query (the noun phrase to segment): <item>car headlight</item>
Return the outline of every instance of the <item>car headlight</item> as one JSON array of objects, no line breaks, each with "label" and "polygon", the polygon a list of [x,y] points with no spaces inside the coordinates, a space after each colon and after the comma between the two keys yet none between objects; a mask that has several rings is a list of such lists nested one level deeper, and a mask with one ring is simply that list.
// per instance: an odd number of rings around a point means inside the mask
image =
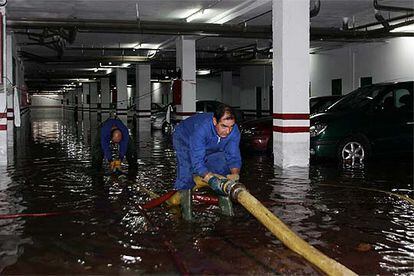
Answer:
[{"label": "car headlight", "polygon": [[327,127],[327,124],[323,123],[318,123],[316,124],[311,126],[310,129],[310,137],[315,137],[319,135],[325,131]]}]

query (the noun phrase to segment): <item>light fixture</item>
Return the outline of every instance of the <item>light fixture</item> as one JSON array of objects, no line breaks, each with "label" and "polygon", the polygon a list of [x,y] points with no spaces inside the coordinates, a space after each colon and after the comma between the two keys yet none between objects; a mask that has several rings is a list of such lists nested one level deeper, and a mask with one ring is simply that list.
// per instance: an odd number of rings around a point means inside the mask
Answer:
[{"label": "light fixture", "polygon": [[207,75],[211,73],[211,70],[207,69],[199,69],[201,70],[197,70],[196,73],[198,75]]},{"label": "light fixture", "polygon": [[403,27],[398,27],[390,31],[391,32],[414,32],[414,24],[409,24],[411,25],[401,26]]},{"label": "light fixture", "polygon": [[108,62],[108,65],[104,65],[101,63],[99,63],[99,66],[102,68],[127,68],[132,64],[128,63],[123,63],[120,65],[112,65],[112,62]]},{"label": "light fixture", "polygon": [[186,22],[190,22],[194,20],[202,17],[209,12],[210,12],[210,9],[201,9],[196,12],[192,14],[186,18]]}]

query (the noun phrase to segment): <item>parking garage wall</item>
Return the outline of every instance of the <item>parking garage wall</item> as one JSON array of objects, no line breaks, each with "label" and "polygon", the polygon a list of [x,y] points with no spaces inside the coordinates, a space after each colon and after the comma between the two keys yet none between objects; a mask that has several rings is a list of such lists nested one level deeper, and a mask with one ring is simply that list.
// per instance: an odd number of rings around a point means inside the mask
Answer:
[{"label": "parking garage wall", "polygon": [[[270,94],[272,90],[272,65],[267,65],[265,66],[248,66],[240,68],[240,108],[244,111],[245,115],[252,117],[263,116],[270,115],[272,107],[272,98]],[[262,109],[258,114],[258,107]],[[258,98],[262,98],[260,102],[257,101]]]},{"label": "parking garage wall", "polygon": [[[221,90],[221,76],[212,76],[214,77],[208,76],[202,77],[198,76],[197,79],[196,100],[212,100],[223,101]],[[233,74],[232,79],[232,92],[231,102],[227,102],[225,103],[235,107],[240,107],[240,77]]]},{"label": "parking garage wall", "polygon": [[31,98],[31,107],[34,108],[59,108],[63,106],[62,103],[62,96],[60,95],[32,95]]},{"label": "parking garage wall", "polygon": [[377,83],[381,82],[414,80],[414,56],[413,52],[414,46],[414,38],[405,37],[390,39],[384,42],[379,42],[359,44],[355,44],[335,50],[326,51],[311,55],[311,92],[312,96],[332,95],[332,80],[337,79],[342,79],[342,94],[347,94],[360,86],[361,78],[368,77],[372,77],[372,82]]}]

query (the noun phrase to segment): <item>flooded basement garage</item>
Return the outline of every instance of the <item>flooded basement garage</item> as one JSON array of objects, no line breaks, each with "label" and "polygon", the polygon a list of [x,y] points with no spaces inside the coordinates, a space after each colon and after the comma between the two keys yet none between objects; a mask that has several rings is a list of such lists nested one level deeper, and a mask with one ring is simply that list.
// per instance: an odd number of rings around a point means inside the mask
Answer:
[{"label": "flooded basement garage", "polygon": [[[90,117],[75,122],[72,112],[50,109],[33,109],[30,115],[23,117],[22,127],[15,131],[13,162],[6,166],[1,166],[0,245],[0,270],[4,275],[45,274],[240,274],[246,275],[301,274],[323,274],[320,270],[287,248],[240,205],[234,204],[234,217],[222,215],[217,205],[197,202],[193,206],[194,219],[191,223],[183,220],[177,210],[164,204],[151,209],[139,207],[151,199],[148,190],[161,195],[173,189],[176,166],[175,154],[169,139],[159,131],[140,134],[132,124],[127,124],[138,148],[138,169],[122,177],[107,176],[91,168],[91,146],[96,136],[96,118]],[[243,164],[240,180],[254,196],[301,237],[322,252],[359,274],[411,274],[414,263],[414,215],[412,162],[378,162],[361,170],[345,170],[329,163],[312,164],[309,170],[297,169],[281,170],[274,168],[272,159],[266,155],[254,155],[243,152]]]}]

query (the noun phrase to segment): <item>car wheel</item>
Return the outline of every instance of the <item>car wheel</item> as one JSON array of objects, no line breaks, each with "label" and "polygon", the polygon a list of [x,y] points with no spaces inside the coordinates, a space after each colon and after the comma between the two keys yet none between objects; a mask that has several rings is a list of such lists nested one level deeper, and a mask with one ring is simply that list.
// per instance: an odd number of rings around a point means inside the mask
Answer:
[{"label": "car wheel", "polygon": [[369,144],[365,138],[356,136],[345,139],[338,148],[338,159],[345,165],[349,165],[353,167],[356,166],[360,166],[366,164],[367,161],[370,154]]},{"label": "car wheel", "polygon": [[171,125],[169,123],[165,122],[164,122],[162,126],[162,130],[163,134],[169,135],[171,132]]}]

